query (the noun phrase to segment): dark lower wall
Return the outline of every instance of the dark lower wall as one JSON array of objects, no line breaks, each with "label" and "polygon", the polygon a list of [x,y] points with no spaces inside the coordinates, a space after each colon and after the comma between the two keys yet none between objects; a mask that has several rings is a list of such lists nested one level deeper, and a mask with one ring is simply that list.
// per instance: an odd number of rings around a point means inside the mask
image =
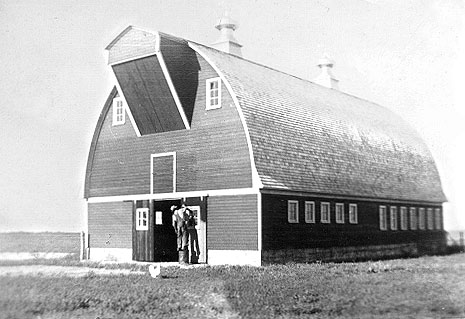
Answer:
[{"label": "dark lower wall", "polygon": [[[262,244],[263,250],[319,248],[399,244],[418,243],[421,251],[422,246],[429,246],[433,243],[445,243],[445,232],[441,230],[400,230],[399,206],[434,208],[442,206],[394,204],[381,202],[354,201],[297,196],[262,194],[262,201]],[[389,206],[394,205],[398,207],[398,230],[384,230],[380,230],[379,223],[379,205],[386,205],[388,214],[387,224],[390,229]],[[288,223],[287,204],[288,200],[299,200],[299,223]],[[314,201],[316,209],[316,224],[305,223],[304,208],[304,201]],[[320,223],[320,205],[322,201],[330,203],[331,224],[324,224]],[[345,224],[335,224],[335,203],[344,203]],[[358,210],[358,224],[350,224],[348,215],[349,203],[357,204]]]},{"label": "dark lower wall", "polygon": [[258,238],[257,195],[241,195],[239,196],[231,196],[209,197],[207,206],[207,246],[209,250],[258,250]]},{"label": "dark lower wall", "polygon": [[108,203],[88,203],[88,222],[89,244],[91,248],[132,248],[132,226],[133,202],[112,202]]}]

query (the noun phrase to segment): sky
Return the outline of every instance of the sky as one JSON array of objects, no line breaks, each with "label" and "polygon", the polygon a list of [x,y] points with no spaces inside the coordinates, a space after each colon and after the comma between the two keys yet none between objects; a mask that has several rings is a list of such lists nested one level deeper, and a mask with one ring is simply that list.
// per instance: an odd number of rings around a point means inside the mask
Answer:
[{"label": "sky", "polygon": [[450,230],[465,229],[465,129],[465,91],[463,87],[465,71],[465,2],[460,0],[310,0],[278,0],[198,1],[178,0],[124,1],[0,0],[0,117],[2,124],[0,132],[0,231],[80,231],[84,229],[85,202],[83,198],[85,169],[92,136],[102,107],[114,83],[106,59],[104,48],[129,24],[149,30],[165,32],[208,45],[214,42],[220,34],[213,26],[226,9],[240,24],[235,36],[243,46],[242,52],[245,58],[311,81],[318,75],[317,61],[326,53],[336,62],[332,73],[339,79],[341,91],[381,104],[400,115],[418,131],[430,149],[439,169],[444,190],[449,201],[444,206],[445,229]]}]

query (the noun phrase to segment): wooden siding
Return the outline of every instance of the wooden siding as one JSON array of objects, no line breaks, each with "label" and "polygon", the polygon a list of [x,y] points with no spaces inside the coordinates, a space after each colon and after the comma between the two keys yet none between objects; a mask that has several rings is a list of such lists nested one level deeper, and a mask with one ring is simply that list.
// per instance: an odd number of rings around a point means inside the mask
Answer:
[{"label": "wooden siding", "polygon": [[90,242],[90,247],[95,248],[132,248],[132,226],[133,204],[132,202],[112,202],[108,203],[88,203],[88,230]]},{"label": "wooden siding", "polygon": [[209,250],[258,250],[258,230],[257,195],[244,195],[240,196],[232,196],[208,197],[208,205],[207,212],[208,216],[207,229],[207,246]]},{"label": "wooden siding", "polygon": [[153,163],[153,182],[152,180],[153,187],[153,193],[167,193],[175,191],[175,186],[173,183],[174,168],[173,165],[173,155],[168,155],[166,156],[153,157],[152,161]]},{"label": "wooden siding", "polygon": [[109,59],[108,63],[112,64],[129,59],[133,59],[153,53],[155,53],[156,43],[156,37],[154,34],[140,30],[135,29],[132,27],[127,27],[107,48],[109,51]]},{"label": "wooden siding", "polygon": [[185,127],[178,109],[162,70],[158,59],[156,55],[127,62],[113,66],[114,72],[138,127],[141,135],[184,129]]},{"label": "wooden siding", "polygon": [[[424,206],[361,201],[330,199],[323,199],[315,197],[306,197],[262,194],[262,225],[263,250],[287,249],[292,248],[298,249],[311,248],[319,248],[350,246],[363,246],[393,244],[440,242],[444,241],[444,230],[400,230],[400,206],[415,207],[439,207],[441,206]],[[299,223],[288,223],[287,206],[288,200],[299,200]],[[316,223],[305,223],[304,201],[315,201]],[[330,202],[330,224],[321,224],[320,206],[321,202]],[[379,226],[379,204],[387,207],[388,216],[387,220],[388,230],[382,231]],[[390,223],[389,208],[392,204],[397,206],[398,216],[397,220],[398,224],[397,230],[390,230]],[[344,224],[336,224],[335,203],[344,203]],[[358,216],[358,224],[349,224],[349,203],[357,204]]]},{"label": "wooden siding", "polygon": [[198,57],[201,69],[191,129],[154,134],[137,137],[129,121],[123,126],[112,126],[111,112],[102,115],[101,121],[102,125],[97,127],[98,133],[94,134],[94,141],[95,146],[88,158],[93,161],[88,165],[86,188],[87,197],[141,194],[148,194],[150,190],[150,154],[169,152],[176,152],[177,158],[177,176],[176,187],[178,192],[218,189],[252,187],[252,178],[251,167],[245,133],[234,103],[225,86],[222,83],[223,100],[221,109],[205,111],[205,83],[206,79],[219,76],[202,58]]}]

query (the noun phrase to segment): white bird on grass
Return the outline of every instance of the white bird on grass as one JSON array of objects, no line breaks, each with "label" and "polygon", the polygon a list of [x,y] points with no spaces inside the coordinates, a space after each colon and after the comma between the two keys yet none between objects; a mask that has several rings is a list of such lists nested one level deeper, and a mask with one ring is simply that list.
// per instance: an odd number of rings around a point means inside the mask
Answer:
[{"label": "white bird on grass", "polygon": [[159,263],[158,265],[150,264],[149,267],[149,272],[152,278],[156,278],[160,276],[161,270]]}]

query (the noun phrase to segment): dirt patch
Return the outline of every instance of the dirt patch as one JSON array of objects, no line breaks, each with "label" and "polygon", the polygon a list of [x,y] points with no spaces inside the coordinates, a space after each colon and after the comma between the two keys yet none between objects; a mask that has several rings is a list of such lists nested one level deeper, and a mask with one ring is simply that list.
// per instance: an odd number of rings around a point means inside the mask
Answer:
[{"label": "dirt patch", "polygon": [[23,266],[0,266],[0,276],[20,276],[24,275],[58,277],[62,276],[73,277],[82,277],[94,275],[102,276],[109,275],[130,275],[128,274],[144,275],[148,274],[147,272],[130,270],[131,269],[108,269],[100,268],[59,266],[47,265],[25,265]]}]

